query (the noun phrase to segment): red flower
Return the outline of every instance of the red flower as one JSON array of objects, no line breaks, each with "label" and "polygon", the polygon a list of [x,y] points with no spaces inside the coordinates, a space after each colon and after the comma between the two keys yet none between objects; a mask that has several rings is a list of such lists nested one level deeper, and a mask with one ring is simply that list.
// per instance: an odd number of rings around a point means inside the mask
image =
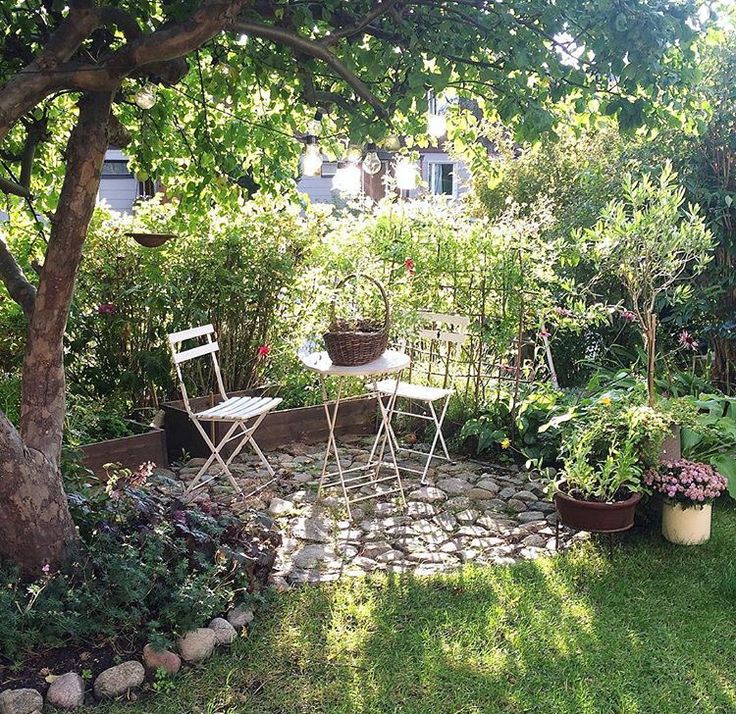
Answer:
[{"label": "red flower", "polygon": [[262,345],[258,347],[257,353],[258,359],[263,359],[269,355],[270,351],[270,347],[267,345]]},{"label": "red flower", "polygon": [[100,314],[113,314],[117,312],[117,306],[113,303],[102,303],[97,308],[97,312]]},{"label": "red flower", "polygon": [[407,272],[411,275],[415,275],[415,265],[414,261],[411,257],[407,257],[404,262],[404,266]]}]

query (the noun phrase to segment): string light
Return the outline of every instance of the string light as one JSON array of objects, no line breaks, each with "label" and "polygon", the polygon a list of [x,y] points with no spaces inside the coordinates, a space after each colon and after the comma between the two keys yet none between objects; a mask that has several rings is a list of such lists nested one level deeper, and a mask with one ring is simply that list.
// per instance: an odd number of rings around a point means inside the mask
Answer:
[{"label": "string light", "polygon": [[439,139],[445,136],[447,132],[447,124],[445,114],[437,114],[429,112],[427,120],[427,126],[428,134],[434,138]]},{"label": "string light", "polygon": [[308,135],[305,140],[306,142],[305,150],[302,157],[302,173],[304,176],[315,177],[321,176],[323,160],[317,137],[313,135]]},{"label": "string light", "polygon": [[156,87],[150,83],[146,83],[143,87],[138,90],[134,97],[134,101],[138,107],[144,110],[149,110],[154,106],[157,100]]},{"label": "string light", "polygon": [[378,155],[375,144],[369,143],[366,148],[366,154],[362,164],[363,170],[371,176],[377,174],[381,169],[382,164]]},{"label": "string light", "polygon": [[394,170],[394,175],[397,188],[401,190],[414,190],[417,186],[419,177],[417,167],[413,161],[407,157],[401,157],[396,162]]},{"label": "string light", "polygon": [[360,193],[361,189],[361,172],[357,163],[350,161],[345,162],[339,162],[332,182],[332,189],[348,195],[356,195]]}]

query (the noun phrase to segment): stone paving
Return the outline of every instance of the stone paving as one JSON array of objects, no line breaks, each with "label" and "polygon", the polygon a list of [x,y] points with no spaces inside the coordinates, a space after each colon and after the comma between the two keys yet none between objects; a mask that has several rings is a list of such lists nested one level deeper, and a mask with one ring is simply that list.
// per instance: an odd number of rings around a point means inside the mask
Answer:
[{"label": "stone paving", "polygon": [[[352,520],[348,520],[339,487],[328,489],[319,502],[316,494],[322,463],[324,445],[298,445],[268,455],[279,477],[277,483],[245,502],[237,498],[225,478],[218,478],[192,494],[193,500],[213,500],[235,511],[253,507],[265,509],[277,523],[283,538],[272,579],[276,586],[284,589],[293,584],[333,581],[342,576],[362,575],[379,571],[422,575],[457,569],[466,563],[505,564],[521,559],[532,559],[555,550],[555,507],[544,497],[544,485],[516,466],[485,465],[465,459],[452,463],[437,460],[428,473],[428,485],[420,485],[418,475],[402,474],[407,505],[403,507],[398,494],[384,495],[352,506]],[[239,457],[233,471],[244,490],[251,489],[267,476],[254,457]],[[371,441],[363,437],[342,441],[341,452],[345,467],[365,462]],[[172,470],[179,490],[194,476],[201,460],[193,459],[183,468]],[[411,453],[399,460],[402,465],[418,469],[424,462]],[[391,489],[396,484],[390,482],[360,489],[365,493]],[[576,537],[561,528],[560,549],[567,547]]]}]

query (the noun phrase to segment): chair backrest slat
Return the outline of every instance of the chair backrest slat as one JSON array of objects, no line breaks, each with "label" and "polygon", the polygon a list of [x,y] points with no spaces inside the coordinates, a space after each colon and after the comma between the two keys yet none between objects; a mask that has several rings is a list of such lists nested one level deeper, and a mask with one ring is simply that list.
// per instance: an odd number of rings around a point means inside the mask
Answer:
[{"label": "chair backrest slat", "polygon": [[422,338],[432,340],[437,340],[443,342],[452,342],[458,344],[462,344],[467,339],[467,335],[458,333],[441,330],[420,329],[417,334]]},{"label": "chair backrest slat", "polygon": [[456,332],[465,333],[470,323],[470,319],[466,316],[456,314],[438,313],[427,311],[420,311],[419,314],[426,323],[437,323],[450,325],[456,328]]},{"label": "chair backrest slat", "polygon": [[181,343],[181,342],[208,334],[213,334],[215,331],[212,324],[208,324],[202,326],[191,328],[170,334],[168,337],[169,341],[172,346],[176,343]]},{"label": "chair backrest slat", "polygon": [[[221,396],[223,400],[227,399],[227,394],[225,390],[217,355],[219,348],[218,342],[213,339],[215,331],[212,324],[191,328],[173,333],[167,336],[183,399],[187,412],[192,414],[185,383],[182,375],[181,364],[187,361],[200,357],[211,355],[214,373]],[[205,337],[207,343],[178,352],[178,347],[185,341]]]},{"label": "chair backrest slat", "polygon": [[173,359],[176,364],[180,364],[186,361],[208,354],[217,352],[219,348],[217,341],[215,341],[176,353],[173,354]]},{"label": "chair backrest slat", "polygon": [[[423,325],[416,333],[416,340],[411,347],[413,356],[408,376],[410,382],[415,368],[423,373],[423,380],[431,384],[436,382],[438,376],[444,388],[452,383],[451,366],[454,362],[457,353],[468,338],[469,318],[463,315],[425,311],[419,311],[418,315]],[[432,366],[442,365],[443,373],[439,373]],[[415,358],[420,355],[425,358],[415,365]]]}]

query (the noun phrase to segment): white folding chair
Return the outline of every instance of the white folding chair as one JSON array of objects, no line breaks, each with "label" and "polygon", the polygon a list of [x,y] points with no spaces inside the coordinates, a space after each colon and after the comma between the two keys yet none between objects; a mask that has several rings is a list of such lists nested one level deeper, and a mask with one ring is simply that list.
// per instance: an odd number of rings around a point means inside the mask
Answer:
[{"label": "white folding chair", "polygon": [[[451,460],[442,431],[442,427],[454,388],[451,372],[456,353],[467,338],[469,319],[461,315],[426,312],[419,313],[426,326],[417,333],[417,343],[407,350],[412,354],[412,364],[409,380],[424,376],[424,384],[386,379],[375,384],[376,391],[382,396],[390,397],[394,395],[410,403],[424,405],[429,413],[422,413],[394,409],[393,413],[429,421],[433,423],[435,431],[424,468],[420,470],[403,467],[405,470],[420,474],[422,484],[426,483],[426,477],[433,459]],[[396,450],[409,451],[418,455],[422,452],[400,446],[393,428],[389,423],[389,435]],[[444,455],[435,454],[438,444]],[[384,428],[384,419],[379,429],[379,435]],[[426,375],[422,374],[424,370],[422,365],[426,365]],[[434,385],[439,379],[441,386]],[[439,364],[441,372],[435,371]],[[439,408],[434,407],[439,401]]]},{"label": "white folding chair", "polygon": [[[212,463],[216,461],[237,491],[242,494],[242,489],[233,476],[229,465],[249,442],[272,478],[251,492],[244,497],[250,497],[275,481],[275,473],[253,436],[264,417],[280,403],[283,399],[251,396],[229,397],[225,390],[217,357],[219,349],[217,341],[213,339],[215,331],[213,325],[209,324],[173,333],[168,336],[169,343],[186,411],[205,442],[212,452],[187,489],[187,493],[212,481],[215,476],[202,480]],[[182,363],[207,355],[211,356],[213,369],[222,401],[214,406],[196,413],[191,407],[181,368]],[[232,424],[216,446],[204,425],[218,422]],[[207,343],[178,352],[178,346],[186,341],[205,337]],[[227,444],[236,439],[240,439],[226,461],[221,452]]]}]

